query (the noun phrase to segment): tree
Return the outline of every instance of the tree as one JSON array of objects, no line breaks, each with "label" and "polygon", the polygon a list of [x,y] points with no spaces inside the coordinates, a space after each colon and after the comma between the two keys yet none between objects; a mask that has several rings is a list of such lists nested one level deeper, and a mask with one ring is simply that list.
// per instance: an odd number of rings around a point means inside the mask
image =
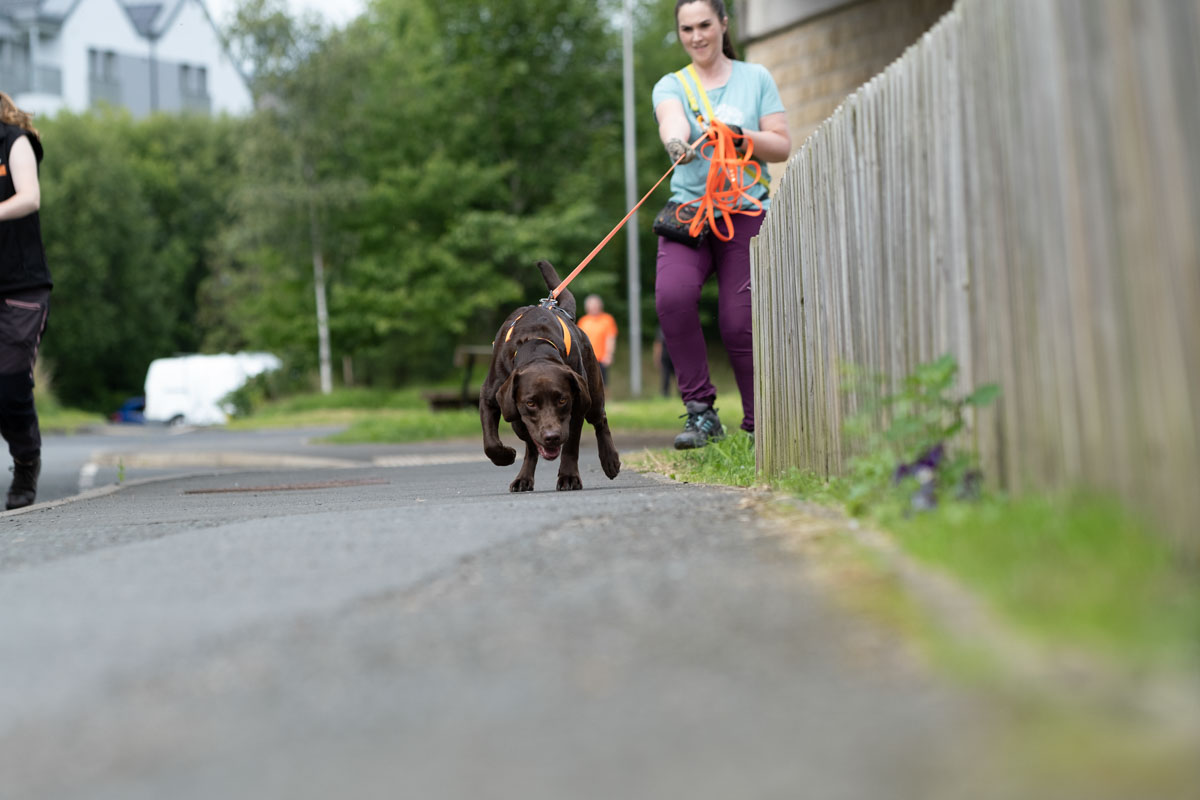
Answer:
[{"label": "tree", "polygon": [[[294,358],[311,365],[312,341],[292,321],[312,318],[311,303],[301,290],[303,196],[315,207],[327,262],[334,347],[365,364],[368,377],[386,383],[444,370],[454,346],[463,339],[486,340],[514,302],[545,295],[532,263],[545,256],[564,264],[590,250],[605,219],[600,204],[619,195],[620,169],[594,169],[597,152],[619,147],[619,65],[612,31],[592,1],[558,0],[535,4],[382,0],[371,18],[329,35],[290,72],[272,77],[273,101],[256,114],[240,162],[247,182],[238,193],[239,223],[223,240],[223,269],[212,283],[212,297],[240,341],[290,349]],[[518,32],[508,43],[498,43],[495,30]],[[269,300],[246,290],[251,284],[269,291]]]},{"label": "tree", "polygon": [[47,156],[42,167],[42,223],[48,261],[55,281],[50,323],[42,352],[54,375],[56,390],[65,402],[101,411],[124,395],[138,393],[151,358],[172,353],[177,295],[172,288],[187,269],[184,247],[168,246],[159,252],[160,226],[139,180],[131,145],[132,120],[126,115],[111,112],[98,117],[64,114],[42,127]]},{"label": "tree", "polygon": [[238,176],[226,166],[239,138],[239,121],[188,115],[160,115],[137,121],[120,111],[62,115],[40,124],[47,154],[41,171],[43,233],[55,287],[51,303],[51,322],[42,353],[54,371],[56,389],[65,402],[97,410],[107,410],[125,396],[140,393],[148,363],[154,358],[197,349],[203,337],[197,318],[197,288],[210,269],[212,239],[231,220],[226,199]]}]

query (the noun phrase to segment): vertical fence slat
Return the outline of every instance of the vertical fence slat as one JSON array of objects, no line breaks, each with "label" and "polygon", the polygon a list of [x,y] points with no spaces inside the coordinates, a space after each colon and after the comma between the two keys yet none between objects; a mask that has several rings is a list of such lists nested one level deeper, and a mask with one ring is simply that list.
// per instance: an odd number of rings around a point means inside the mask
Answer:
[{"label": "vertical fence slat", "polygon": [[854,446],[842,437],[843,422],[868,399],[846,391],[844,367],[894,383],[920,362],[951,352],[960,364],[960,389],[998,381],[1004,393],[995,407],[979,412],[965,440],[977,447],[988,475],[1011,491],[1083,484],[1117,492],[1151,512],[1196,553],[1200,497],[1193,485],[1200,470],[1200,161],[1193,150],[1200,136],[1200,0],[959,0],[952,11],[896,62],[849,97],[789,161],[752,254],[759,470],[772,475],[796,467],[826,474],[844,471]]}]

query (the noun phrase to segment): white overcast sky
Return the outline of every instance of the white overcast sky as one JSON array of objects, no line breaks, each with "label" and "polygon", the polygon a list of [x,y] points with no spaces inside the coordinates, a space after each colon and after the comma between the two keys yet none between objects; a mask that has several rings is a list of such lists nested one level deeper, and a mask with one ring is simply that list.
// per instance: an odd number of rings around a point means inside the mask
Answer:
[{"label": "white overcast sky", "polygon": [[[365,7],[365,0],[287,0],[288,6],[295,12],[301,12],[305,10],[313,10],[319,12],[334,24],[343,24],[361,13]],[[226,24],[233,10],[238,4],[238,0],[205,0],[205,4],[216,21],[222,25]]]}]

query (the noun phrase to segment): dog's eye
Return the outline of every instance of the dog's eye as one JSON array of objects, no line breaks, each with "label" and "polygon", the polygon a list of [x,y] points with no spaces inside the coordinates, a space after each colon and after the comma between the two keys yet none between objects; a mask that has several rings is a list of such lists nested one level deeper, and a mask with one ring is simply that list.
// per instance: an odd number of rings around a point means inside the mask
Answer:
[{"label": "dog's eye", "polygon": [[532,401],[527,401],[525,404],[527,408],[531,409],[535,409],[537,406],[536,402]]},{"label": "dog's eye", "polygon": [[564,396],[561,396],[558,401],[558,406],[565,406],[568,402],[568,397]]}]

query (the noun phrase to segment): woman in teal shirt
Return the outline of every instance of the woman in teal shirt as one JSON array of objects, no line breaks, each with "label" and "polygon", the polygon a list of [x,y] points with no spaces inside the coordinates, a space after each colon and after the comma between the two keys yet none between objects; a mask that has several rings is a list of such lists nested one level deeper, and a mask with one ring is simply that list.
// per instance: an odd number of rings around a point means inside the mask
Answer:
[{"label": "woman in teal shirt", "polygon": [[[684,430],[675,440],[676,449],[701,447],[724,434],[715,408],[716,390],[710,380],[705,342],[699,316],[700,288],[713,274],[717,276],[719,329],[743,400],[742,430],[754,432],[753,383],[749,243],[762,224],[763,217],[736,215],[732,240],[724,241],[710,233],[697,247],[660,237],[656,262],[656,306],[668,353],[674,364],[679,388],[688,415]],[[678,0],[675,11],[676,29],[693,68],[683,75],[667,74],[654,87],[652,100],[661,139],[671,160],[684,159],[671,177],[672,200],[685,203],[703,195],[710,162],[687,146],[705,132],[693,112],[683,81],[698,78],[700,86],[689,85],[693,95],[707,96],[713,116],[753,143],[753,155],[765,162],[784,162],[791,153],[791,139],[779,92],[767,68],[738,60],[728,34],[728,19],[723,0]],[[766,183],[770,180],[763,165],[764,183],[747,190],[768,208]],[[753,210],[752,202],[744,199],[742,207]]]}]

